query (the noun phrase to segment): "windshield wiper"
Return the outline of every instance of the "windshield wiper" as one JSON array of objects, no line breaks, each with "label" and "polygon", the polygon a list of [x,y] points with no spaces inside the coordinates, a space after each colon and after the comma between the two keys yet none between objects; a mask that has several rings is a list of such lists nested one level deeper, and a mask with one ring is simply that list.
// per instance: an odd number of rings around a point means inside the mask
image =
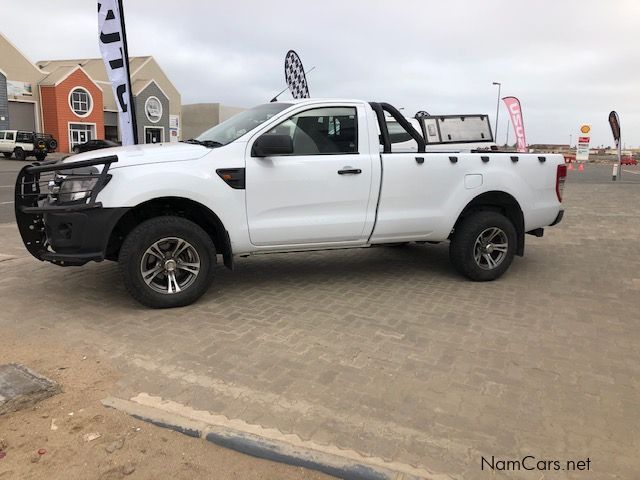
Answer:
[{"label": "windshield wiper", "polygon": [[205,140],[201,141],[196,139],[191,138],[193,139],[186,140],[185,143],[196,144],[204,146],[208,148],[214,148],[223,146],[223,144],[219,142],[211,140]]}]

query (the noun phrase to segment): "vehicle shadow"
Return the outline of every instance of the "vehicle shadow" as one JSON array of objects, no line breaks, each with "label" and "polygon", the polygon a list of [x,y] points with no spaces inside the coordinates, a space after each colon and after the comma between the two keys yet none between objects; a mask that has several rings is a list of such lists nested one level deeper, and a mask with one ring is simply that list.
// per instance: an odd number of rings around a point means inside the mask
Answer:
[{"label": "vehicle shadow", "polygon": [[[347,249],[328,252],[302,252],[282,254],[270,254],[244,258],[236,258],[234,271],[230,271],[219,262],[215,267],[213,285],[196,305],[217,301],[221,299],[236,301],[244,296],[247,291],[257,289],[268,295],[270,290],[280,292],[285,288],[296,289],[300,287],[330,289],[346,292],[355,283],[360,287],[370,285],[373,290],[378,285],[387,284],[391,281],[403,283],[465,282],[452,268],[448,259],[448,242],[437,245],[411,245],[399,247],[374,247],[363,249]],[[108,302],[110,308],[147,309],[137,304],[128,294],[122,284],[117,264],[110,262],[85,267],[81,270],[70,270],[58,284],[58,290],[66,290],[90,301],[94,296]]]}]

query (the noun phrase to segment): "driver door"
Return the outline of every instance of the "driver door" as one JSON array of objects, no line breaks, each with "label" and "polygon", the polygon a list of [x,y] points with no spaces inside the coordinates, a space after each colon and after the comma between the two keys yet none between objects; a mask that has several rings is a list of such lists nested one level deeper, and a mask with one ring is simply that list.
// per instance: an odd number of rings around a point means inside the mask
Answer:
[{"label": "driver door", "polygon": [[307,246],[333,244],[357,244],[366,241],[365,227],[372,180],[372,160],[365,141],[360,138],[359,131],[366,132],[366,125],[361,128],[365,115],[358,105],[341,105],[307,109],[294,115],[262,135],[290,135],[293,146],[292,153],[262,157],[252,156],[251,141],[247,148],[246,171],[246,192],[248,225],[251,242],[257,246],[271,247],[280,246]]}]

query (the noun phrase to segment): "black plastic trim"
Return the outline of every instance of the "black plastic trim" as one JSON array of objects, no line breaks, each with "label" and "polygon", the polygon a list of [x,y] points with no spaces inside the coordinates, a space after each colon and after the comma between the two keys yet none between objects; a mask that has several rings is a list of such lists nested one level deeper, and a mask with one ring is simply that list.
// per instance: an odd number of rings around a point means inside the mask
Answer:
[{"label": "black plastic trim", "polygon": [[456,156],[449,156],[449,158],[450,162],[455,164],[456,163],[458,162],[458,157]]},{"label": "black plastic trim", "polygon": [[383,153],[392,153],[390,136],[389,134],[387,125],[383,110],[380,104],[376,102],[369,102],[370,105],[376,115],[378,123],[381,133],[381,142],[383,146]]},{"label": "black plastic trim", "polygon": [[549,226],[554,226],[558,224],[562,221],[564,213],[564,209],[561,209],[555,219]]}]

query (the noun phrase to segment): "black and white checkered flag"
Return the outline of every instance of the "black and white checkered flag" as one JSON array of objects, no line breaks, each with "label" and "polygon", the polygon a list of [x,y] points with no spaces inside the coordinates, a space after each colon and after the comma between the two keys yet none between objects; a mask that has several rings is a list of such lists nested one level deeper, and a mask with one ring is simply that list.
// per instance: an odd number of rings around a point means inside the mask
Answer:
[{"label": "black and white checkered flag", "polygon": [[310,98],[308,86],[303,66],[299,57],[295,51],[289,50],[285,58],[285,78],[288,86],[294,99]]}]

